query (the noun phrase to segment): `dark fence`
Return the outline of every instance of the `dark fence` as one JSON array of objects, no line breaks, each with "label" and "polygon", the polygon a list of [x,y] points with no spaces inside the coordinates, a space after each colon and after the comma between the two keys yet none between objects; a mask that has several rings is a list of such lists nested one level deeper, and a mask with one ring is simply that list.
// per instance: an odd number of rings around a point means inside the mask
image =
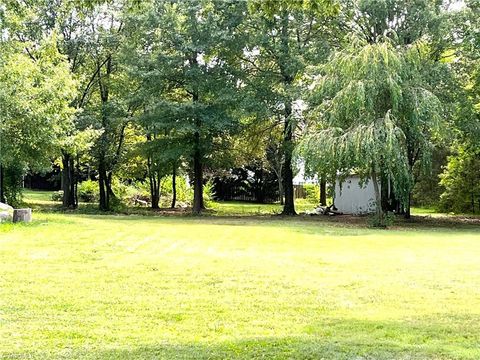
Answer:
[{"label": "dark fence", "polygon": [[[215,197],[217,200],[228,201],[239,201],[263,203],[274,203],[280,201],[280,197],[277,189],[268,191],[254,191],[254,189],[243,187],[245,186],[230,186],[223,188],[220,186],[215,187]],[[304,199],[308,196],[304,185],[294,185],[294,199]]]}]

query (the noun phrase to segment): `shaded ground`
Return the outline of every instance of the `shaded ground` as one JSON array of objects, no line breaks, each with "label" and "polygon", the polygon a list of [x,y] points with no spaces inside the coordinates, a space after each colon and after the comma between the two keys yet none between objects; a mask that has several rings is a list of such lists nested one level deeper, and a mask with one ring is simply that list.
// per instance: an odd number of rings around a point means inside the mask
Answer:
[{"label": "shaded ground", "polygon": [[[396,216],[392,228],[415,228],[424,227],[428,228],[445,227],[475,227],[480,226],[480,215],[461,215],[437,213],[432,209],[426,208],[412,208],[412,219],[406,220],[401,216]],[[288,221],[288,219],[281,216],[282,207],[278,204],[261,204],[231,201],[232,202],[211,202],[208,209],[202,216],[209,217],[249,217],[253,219],[266,218],[273,220]],[[78,210],[63,210],[60,202],[51,201],[51,192],[45,191],[26,191],[25,195],[25,203],[37,212],[75,214],[105,214],[98,210],[98,204],[81,203]],[[371,224],[369,216],[352,216],[348,215],[334,216],[325,216],[321,215],[315,216],[305,215],[305,211],[314,209],[317,205],[301,199],[296,201],[296,207],[300,220],[318,222],[344,226],[354,226],[367,227]],[[128,215],[157,216],[192,216],[190,208],[178,208],[172,209],[168,208],[153,210],[147,207],[129,207],[117,210],[117,214]]]}]

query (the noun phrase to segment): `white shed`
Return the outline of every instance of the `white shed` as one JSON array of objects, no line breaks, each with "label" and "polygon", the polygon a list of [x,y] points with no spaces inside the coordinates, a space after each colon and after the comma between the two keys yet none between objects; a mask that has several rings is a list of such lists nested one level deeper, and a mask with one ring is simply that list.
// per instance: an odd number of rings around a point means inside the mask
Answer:
[{"label": "white shed", "polygon": [[356,215],[363,214],[367,214],[375,212],[376,208],[375,194],[373,184],[371,180],[363,184],[363,186],[360,185],[360,177],[355,175],[350,175],[342,182],[341,187],[339,180],[335,184],[335,188],[334,203],[336,208],[341,212],[345,214],[352,214]]}]

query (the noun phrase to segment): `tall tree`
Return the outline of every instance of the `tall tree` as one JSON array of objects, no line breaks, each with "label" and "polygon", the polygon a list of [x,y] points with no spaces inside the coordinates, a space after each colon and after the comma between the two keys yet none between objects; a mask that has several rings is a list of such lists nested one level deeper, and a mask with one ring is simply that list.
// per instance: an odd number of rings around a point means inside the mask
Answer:
[{"label": "tall tree", "polygon": [[106,211],[111,210],[116,198],[112,187],[113,173],[117,170],[125,150],[125,143],[127,131],[132,123],[133,117],[138,109],[138,104],[129,100],[135,97],[136,86],[126,74],[120,61],[121,45],[129,35],[124,33],[124,21],[123,16],[129,7],[129,2],[118,1],[99,5],[95,7],[88,20],[90,32],[88,36],[88,58],[93,68],[89,82],[92,88],[91,92],[85,92],[90,97],[84,109],[83,117],[89,120],[101,133],[92,149],[92,155],[95,160],[98,174],[99,194],[99,209]]},{"label": "tall tree", "polygon": [[158,0],[141,3],[140,8],[133,8],[128,26],[136,36],[129,39],[135,47],[134,51],[128,50],[129,58],[130,71],[140,82],[142,89],[140,96],[145,108],[145,115],[143,121],[147,128],[157,136],[171,136],[176,140],[170,143],[181,147],[191,166],[194,190],[193,212],[198,213],[204,209],[203,194],[204,171],[205,163],[226,144],[230,133],[236,129],[238,123],[235,106],[239,101],[239,85],[236,75],[237,66],[234,54],[242,51],[241,33],[237,32],[245,11],[244,2],[231,2],[208,0],[193,0],[178,2]]},{"label": "tall tree", "polygon": [[250,83],[256,90],[256,98],[264,103],[270,113],[266,117],[276,116],[280,117],[282,126],[283,176],[283,184],[285,199],[283,215],[295,215],[293,180],[294,175],[293,170],[292,157],[295,141],[295,130],[303,108],[302,95],[304,91],[300,85],[299,80],[308,64],[317,64],[322,62],[327,58],[329,51],[329,40],[336,37],[334,33],[336,28],[333,24],[334,15],[338,12],[338,6],[333,0],[295,1],[290,0],[270,1],[250,1],[250,11],[248,19],[245,24],[245,31],[250,34],[249,45],[242,56],[245,66],[254,78]]},{"label": "tall tree", "polygon": [[352,39],[351,46],[343,51],[338,53],[323,67],[317,88],[320,104],[316,109],[318,118],[317,129],[308,135],[300,149],[310,166],[329,174],[331,180],[335,181],[339,173],[347,176],[351,171],[356,171],[364,181],[372,180],[374,186],[379,220],[383,222],[383,215],[379,185],[380,177],[384,176],[392,180],[396,194],[407,208],[413,183],[413,167],[418,160],[427,165],[431,153],[432,143],[438,134],[443,116],[441,101],[432,93],[432,86],[425,77],[423,65],[428,61],[428,46],[421,41],[407,48],[395,48],[389,40],[373,44],[369,44],[362,40]]},{"label": "tall tree", "polygon": [[102,0],[96,1],[81,2],[74,0],[51,1],[47,0],[25,0],[23,1],[6,1],[3,17],[13,39],[20,43],[28,55],[32,57],[35,50],[44,38],[56,33],[56,44],[58,51],[66,57],[71,72],[78,82],[77,94],[72,100],[71,106],[77,109],[74,125],[70,128],[63,141],[60,158],[64,207],[75,208],[77,204],[76,187],[78,175],[75,170],[79,165],[76,160],[80,158],[80,154],[76,151],[82,149],[86,144],[75,144],[78,139],[87,139],[84,135],[93,134],[87,130],[86,134],[81,133],[95,123],[92,119],[81,115],[96,87],[98,69],[92,55],[96,45],[96,39],[97,33],[95,20],[102,11]]},{"label": "tall tree", "polygon": [[[59,149],[62,139],[71,127],[74,110],[70,105],[73,98],[76,84],[71,76],[66,60],[57,50],[53,36],[41,42],[38,48],[33,49],[27,54],[20,43],[14,40],[0,44],[0,50],[3,56],[0,57],[0,81],[2,85],[0,92],[0,165],[2,172],[0,178],[4,180],[4,170],[13,167],[19,170],[18,176],[23,175],[26,169],[43,169],[50,166],[51,160]],[[11,202],[16,201],[14,191],[9,199],[5,199],[4,185],[2,181],[0,185],[2,198]]]},{"label": "tall tree", "polygon": [[452,65],[457,81],[463,86],[454,93],[457,99],[453,126],[455,130],[451,150],[452,154],[448,158],[448,163],[441,175],[441,185],[443,189],[443,193],[440,198],[440,207],[445,211],[475,211],[480,208],[478,186],[480,179],[480,174],[478,170],[480,161],[480,16],[480,4],[476,1],[466,1],[461,8],[453,14],[450,28],[451,50],[449,54],[452,61]]}]

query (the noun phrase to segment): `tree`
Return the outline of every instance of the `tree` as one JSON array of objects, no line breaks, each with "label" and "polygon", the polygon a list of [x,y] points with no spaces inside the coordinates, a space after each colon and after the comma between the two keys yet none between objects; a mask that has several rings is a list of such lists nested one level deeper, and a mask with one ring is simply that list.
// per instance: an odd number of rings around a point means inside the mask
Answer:
[{"label": "tree", "polygon": [[427,167],[433,141],[438,134],[443,115],[440,100],[432,93],[431,85],[425,78],[423,65],[428,61],[428,46],[422,42],[418,42],[407,48],[396,48],[388,41],[369,44],[361,40],[352,40],[352,46],[338,53],[322,68],[316,91],[319,101],[315,114],[318,118],[317,130],[309,134],[299,149],[301,154],[305,157],[309,167],[317,169],[322,173],[329,174],[331,181],[355,171],[360,175],[363,181],[371,180],[374,186],[377,206],[377,216],[382,223],[383,215],[379,182],[382,175],[392,180],[395,193],[409,211],[409,198],[413,183],[413,167],[419,160]]},{"label": "tree", "polygon": [[434,43],[437,56],[441,56],[444,46],[442,43],[443,37],[439,36],[443,26],[445,24],[444,19],[447,15],[442,2],[431,0],[406,1],[402,0],[354,0],[349,3],[347,10],[350,14],[352,21],[347,24],[349,31],[353,33],[370,44],[376,43],[382,38],[388,38],[395,42],[395,44],[402,46],[410,45],[423,38],[429,36]]},{"label": "tree", "polygon": [[[61,141],[72,125],[74,110],[70,105],[76,85],[69,71],[67,61],[57,50],[55,44],[56,40],[54,35],[42,42],[38,48],[31,50],[28,54],[22,50],[21,44],[13,40],[0,44],[2,53],[0,64],[0,81],[2,85],[0,92],[0,160],[2,171],[0,178],[4,179],[5,169],[11,168],[16,169],[15,174],[22,176],[27,168],[38,170],[50,166],[51,159],[59,149]],[[18,201],[14,190],[8,199],[1,199],[11,202]],[[2,197],[6,197],[2,181],[0,185]],[[19,182],[10,182],[15,185]]]},{"label": "tree", "polygon": [[480,160],[480,82],[480,19],[478,15],[480,10],[480,4],[475,1],[466,1],[463,7],[452,16],[451,31],[455,37],[451,47],[450,55],[456,79],[462,86],[454,94],[457,99],[453,127],[455,131],[453,135],[453,143],[447,165],[440,177],[440,184],[444,190],[440,198],[440,208],[445,211],[474,211],[480,207],[477,203],[480,196],[480,190],[478,185],[480,180],[479,166]]},{"label": "tree", "polygon": [[283,0],[279,1],[259,1],[250,1],[250,11],[248,19],[245,24],[245,31],[250,34],[249,44],[247,49],[242,56],[246,68],[254,79],[249,83],[255,90],[257,100],[262,102],[269,111],[265,118],[279,117],[282,125],[283,179],[282,183],[285,195],[285,202],[283,210],[284,215],[295,215],[293,184],[293,173],[292,154],[294,149],[296,124],[301,116],[302,106],[302,94],[306,90],[300,86],[299,80],[308,64],[317,64],[322,62],[327,58],[329,51],[328,41],[335,37],[332,21],[338,10],[338,5],[333,1],[326,0],[304,1]]},{"label": "tree", "polygon": [[237,64],[233,55],[242,51],[241,35],[237,30],[246,8],[244,2],[231,2],[207,0],[194,0],[179,2],[155,0],[143,3],[133,10],[128,26],[136,36],[129,39],[136,48],[127,50],[128,54],[135,54],[126,58],[132,75],[141,85],[142,92],[139,96],[145,109],[145,114],[142,120],[152,137],[167,136],[175,140],[169,143],[181,147],[181,153],[185,155],[192,168],[194,192],[193,211],[198,214],[204,208],[203,197],[204,168],[207,161],[224,149],[230,134],[234,132],[238,124],[237,110],[234,106],[239,104],[239,84],[236,76]]},{"label": "tree", "polygon": [[468,145],[457,145],[453,153],[448,159],[448,163],[440,177],[440,183],[444,190],[440,197],[439,208],[444,211],[465,212],[477,213],[480,209],[480,148],[476,146],[472,147]]},{"label": "tree", "polygon": [[26,0],[24,1],[6,1],[3,17],[6,26],[13,39],[22,46],[26,54],[34,58],[33,52],[39,47],[43,39],[55,33],[56,45],[58,51],[66,57],[71,72],[78,82],[75,96],[72,100],[71,106],[77,109],[73,124],[62,141],[62,145],[59,164],[62,170],[63,207],[74,208],[78,205],[76,192],[80,154],[76,150],[82,149],[86,144],[77,144],[76,141],[80,139],[85,140],[93,132],[81,133],[96,123],[93,117],[81,116],[97,86],[98,76],[98,67],[92,54],[97,47],[97,27],[98,18],[104,15],[102,11],[103,0],[96,1],[80,2],[76,0],[51,1],[47,0]]}]

